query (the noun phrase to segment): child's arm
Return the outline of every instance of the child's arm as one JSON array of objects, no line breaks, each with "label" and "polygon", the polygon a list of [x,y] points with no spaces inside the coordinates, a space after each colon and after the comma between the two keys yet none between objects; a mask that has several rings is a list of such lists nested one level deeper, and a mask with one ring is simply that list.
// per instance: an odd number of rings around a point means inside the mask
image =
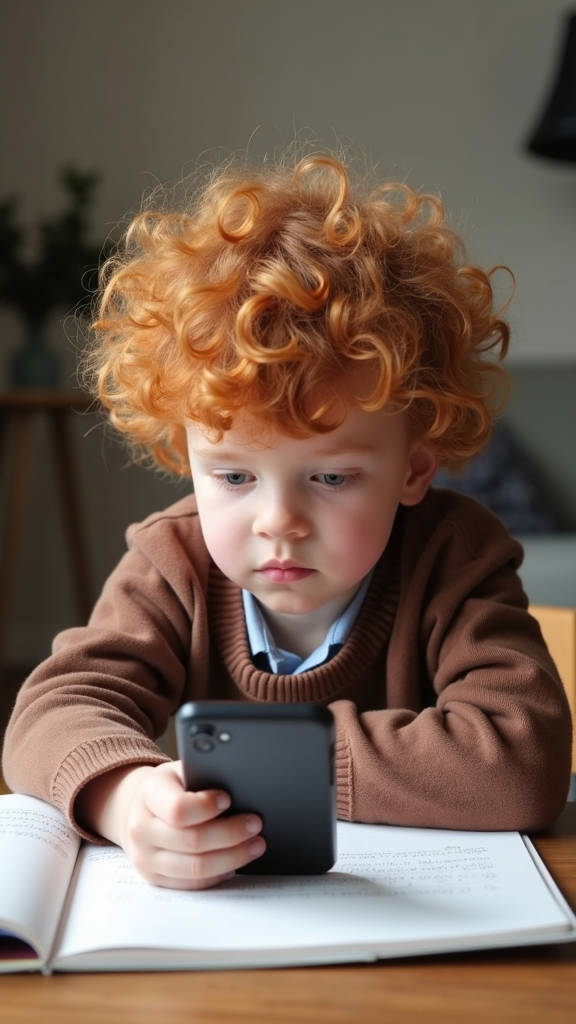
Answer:
[{"label": "child's arm", "polygon": [[116,769],[89,782],[76,800],[75,811],[77,820],[90,831],[95,832],[122,847],[137,870],[150,883],[170,888],[194,890],[213,886],[229,877],[234,871],[260,856],[265,850],[264,840],[258,835],[263,823],[255,814],[220,817],[230,804],[228,793],[213,791],[191,793],[184,790],[179,761],[156,766],[130,766]]},{"label": "child's arm", "polygon": [[[77,799],[91,780],[111,779],[113,771],[158,766],[170,761],[154,740],[165,732],[169,718],[185,699],[200,698],[206,684],[208,635],[204,594],[209,559],[199,532],[193,499],[187,499],[129,531],[130,549],[107,581],[88,626],[65,631],[55,639],[52,656],[36,668],[20,690],[5,736],[3,755],[3,773],[11,790],[32,794],[59,807],[81,834],[97,842],[101,832],[87,828],[89,815],[80,823],[74,818]],[[94,792],[103,783],[94,781]]]},{"label": "child's arm", "polygon": [[[183,698],[187,684],[190,695],[202,693],[207,671],[207,624],[203,593],[209,560],[198,529],[193,499],[187,499],[129,532],[131,549],[106,583],[88,628],[70,629],[55,639],[53,656],[37,668],[22,688],[6,734],[3,759],[6,780],[13,790],[31,793],[58,806],[84,835],[98,842],[100,836],[122,846],[138,871],[150,882],[173,888],[205,888],[262,854],[261,822],[254,814],[222,818],[218,797],[228,800],[227,794],[185,792],[178,764],[170,761],[155,742]],[[194,565],[189,554],[193,545]]]},{"label": "child's arm", "polygon": [[474,503],[438,491],[406,517],[398,609],[387,652],[385,692],[380,709],[360,711],[352,700],[336,700],[331,706],[337,724],[336,767],[339,816],[353,820],[425,827],[482,830],[537,830],[552,824],[564,805],[570,780],[571,716],[565,693],[536,621],[527,613],[527,599],[516,571],[522,550],[494,517]]}]

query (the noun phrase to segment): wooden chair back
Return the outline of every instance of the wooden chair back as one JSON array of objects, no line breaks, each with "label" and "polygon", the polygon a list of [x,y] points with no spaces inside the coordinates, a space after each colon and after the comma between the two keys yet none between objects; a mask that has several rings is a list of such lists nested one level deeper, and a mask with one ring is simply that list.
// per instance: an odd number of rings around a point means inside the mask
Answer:
[{"label": "wooden chair back", "polygon": [[[539,622],[543,636],[552,657],[556,664],[567,695],[571,710],[575,737],[576,735],[576,609],[536,605],[530,605],[529,611]],[[576,742],[574,743],[572,757],[572,773],[576,775]]]}]

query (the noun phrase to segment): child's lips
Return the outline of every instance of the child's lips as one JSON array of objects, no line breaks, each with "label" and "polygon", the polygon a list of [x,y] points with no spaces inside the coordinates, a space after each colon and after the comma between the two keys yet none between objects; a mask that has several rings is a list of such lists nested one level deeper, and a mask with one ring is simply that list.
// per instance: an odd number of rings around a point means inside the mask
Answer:
[{"label": "child's lips", "polygon": [[293,583],[305,578],[313,573],[313,569],[290,562],[271,561],[256,570],[259,575],[270,582],[277,583]]}]

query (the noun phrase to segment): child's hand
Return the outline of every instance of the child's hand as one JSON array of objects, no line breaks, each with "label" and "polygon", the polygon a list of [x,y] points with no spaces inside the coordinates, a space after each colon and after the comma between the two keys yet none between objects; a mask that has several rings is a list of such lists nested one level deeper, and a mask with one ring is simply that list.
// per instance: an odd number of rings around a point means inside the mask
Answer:
[{"label": "child's hand", "polygon": [[230,797],[221,791],[185,792],[179,762],[171,762],[154,767],[142,766],[118,769],[94,780],[86,787],[77,804],[78,819],[90,824],[94,830],[122,847],[138,872],[150,883],[164,887],[191,890],[214,886],[263,853],[266,844],[258,834],[263,826],[259,817],[249,814],[220,817],[230,804]]}]

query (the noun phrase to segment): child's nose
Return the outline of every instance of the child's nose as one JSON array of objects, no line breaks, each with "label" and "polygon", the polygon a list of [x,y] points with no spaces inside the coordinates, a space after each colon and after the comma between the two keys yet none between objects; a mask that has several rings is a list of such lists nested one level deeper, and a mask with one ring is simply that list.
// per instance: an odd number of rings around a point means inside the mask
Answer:
[{"label": "child's nose", "polygon": [[277,493],[269,496],[267,500],[262,501],[253,524],[253,531],[256,535],[273,537],[277,538],[290,536],[301,537],[306,535],[309,531],[309,525],[304,513],[293,495],[286,495]]}]

